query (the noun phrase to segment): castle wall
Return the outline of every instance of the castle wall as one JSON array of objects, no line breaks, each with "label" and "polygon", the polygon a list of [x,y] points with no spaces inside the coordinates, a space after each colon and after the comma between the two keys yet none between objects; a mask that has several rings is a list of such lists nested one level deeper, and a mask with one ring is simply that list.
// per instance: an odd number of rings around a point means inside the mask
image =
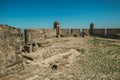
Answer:
[{"label": "castle wall", "polygon": [[56,29],[26,29],[25,32],[25,42],[28,43],[38,43],[42,41],[43,40],[48,39],[46,38],[51,38],[56,36]]},{"label": "castle wall", "polygon": [[[20,72],[23,68],[24,67],[22,63],[22,55],[18,53],[21,52],[21,42],[20,37],[21,39],[20,35],[21,35],[20,29],[9,26],[0,25],[0,78],[7,75],[14,73]],[[38,45],[35,43],[38,43],[48,38],[51,38],[56,37],[56,29],[25,29],[25,43],[30,43],[30,45],[26,45],[26,49],[28,49],[28,52],[32,52],[32,50],[35,51],[36,49],[33,50],[33,42],[35,46],[36,45]],[[93,29],[93,36],[97,36],[113,38],[120,38],[120,28],[114,28],[112,29]],[[59,32],[61,36],[66,37],[69,35],[71,36],[78,37],[80,36],[80,29],[71,29],[71,32],[69,32],[69,29],[59,29]],[[82,32],[84,32],[89,35],[89,29],[83,29]]]},{"label": "castle wall", "polygon": [[107,35],[120,34],[120,28],[113,28],[111,29],[107,29]]},{"label": "castle wall", "polygon": [[71,36],[77,37],[80,36],[80,29],[71,29],[70,37]]},{"label": "castle wall", "polygon": [[91,35],[96,36],[104,36],[105,34],[105,29],[93,29],[93,34]]},{"label": "castle wall", "polygon": [[[25,34],[26,38],[25,36],[26,40],[25,38],[26,44],[27,42],[30,43],[36,43],[34,42],[38,43],[43,40],[48,39],[46,38],[51,38],[56,36],[56,29],[27,29],[25,30]],[[106,37],[111,37],[112,38],[114,36],[118,36],[116,35],[119,31],[119,29],[106,29],[102,28],[104,29],[93,29],[93,35],[92,33],[93,36]],[[80,29],[71,29],[71,31],[68,30],[70,29],[59,29],[59,32],[60,36],[66,37],[69,36],[79,37],[81,33],[80,34]],[[90,35],[89,30],[90,29],[82,29],[82,32],[84,32],[88,35]]]},{"label": "castle wall", "polygon": [[120,38],[120,28],[112,28],[110,29],[93,29],[93,34],[91,35],[96,36],[103,37],[116,39]]},{"label": "castle wall", "polygon": [[82,33],[83,32],[88,35],[90,35],[89,30],[90,29],[82,29]]},{"label": "castle wall", "polygon": [[56,29],[45,29],[45,34],[46,38],[52,38],[56,36]]},{"label": "castle wall", "polygon": [[106,37],[113,38],[119,38],[120,32],[120,28],[112,28],[110,29],[106,29],[106,35],[107,33]]},{"label": "castle wall", "polygon": [[69,29],[59,29],[60,36],[67,37],[69,34]]},{"label": "castle wall", "polygon": [[22,68],[23,66],[21,65],[22,59],[22,58],[21,54],[15,54],[21,51],[20,46],[21,46],[20,35],[20,29],[14,28],[15,27],[4,26],[0,26],[0,77],[2,77],[10,74],[19,72]]}]

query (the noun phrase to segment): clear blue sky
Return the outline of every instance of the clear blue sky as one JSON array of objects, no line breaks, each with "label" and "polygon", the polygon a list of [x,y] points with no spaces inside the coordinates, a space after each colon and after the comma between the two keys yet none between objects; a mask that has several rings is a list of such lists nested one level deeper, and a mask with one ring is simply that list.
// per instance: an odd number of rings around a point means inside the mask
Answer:
[{"label": "clear blue sky", "polygon": [[38,27],[43,28],[52,28],[53,26],[53,22],[57,20],[58,21],[60,22],[62,28],[70,28],[72,27],[77,28],[85,28],[89,27],[89,25],[92,21],[95,25],[95,27],[100,28],[107,27],[111,27],[116,28],[114,27],[120,28],[120,0],[0,0],[0,24],[6,24],[17,27],[22,28]]}]

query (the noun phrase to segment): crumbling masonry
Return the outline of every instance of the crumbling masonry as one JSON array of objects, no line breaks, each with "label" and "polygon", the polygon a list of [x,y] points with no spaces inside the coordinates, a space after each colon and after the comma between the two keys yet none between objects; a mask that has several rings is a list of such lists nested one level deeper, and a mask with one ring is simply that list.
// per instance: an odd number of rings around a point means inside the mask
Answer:
[{"label": "crumbling masonry", "polygon": [[[93,22],[90,26],[90,29],[82,29],[82,32],[80,32],[80,29],[74,29],[74,28],[70,30],[71,29],[62,29],[60,28],[60,24],[59,22],[55,22],[54,24],[54,28],[50,29],[26,29],[24,30],[25,40],[24,46],[20,43],[22,43],[21,38],[21,33],[20,29],[8,26],[0,25],[0,78],[13,73],[18,73],[16,72],[22,71],[23,67],[22,62],[23,58],[21,54],[22,51],[28,52],[28,53],[36,51],[38,47],[41,47],[41,42],[45,40],[45,39],[59,37],[81,37],[79,36],[83,33],[87,35],[96,36],[112,38],[119,39],[120,37],[120,28],[104,29],[94,29],[94,25]],[[25,50],[22,50],[23,49]]]},{"label": "crumbling masonry", "polygon": [[21,49],[20,50],[21,44],[20,36],[21,32],[20,34],[20,29],[14,28],[15,27],[4,26],[0,26],[0,78],[4,76],[8,75],[12,73],[15,73],[20,71],[22,67],[21,63],[22,61],[22,57],[19,53]]}]

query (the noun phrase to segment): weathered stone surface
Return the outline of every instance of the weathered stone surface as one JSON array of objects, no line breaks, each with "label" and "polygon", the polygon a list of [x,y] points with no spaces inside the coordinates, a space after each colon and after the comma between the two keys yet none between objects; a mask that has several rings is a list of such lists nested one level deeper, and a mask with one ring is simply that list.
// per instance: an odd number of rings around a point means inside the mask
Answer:
[{"label": "weathered stone surface", "polygon": [[120,34],[120,28],[110,28],[112,29],[107,29],[106,34],[107,32],[107,35]]},{"label": "weathered stone surface", "polygon": [[82,33],[83,32],[88,35],[90,35],[90,33],[89,29],[82,29]]},{"label": "weathered stone surface", "polygon": [[80,35],[80,29],[71,29],[71,34],[70,35],[74,37],[79,37]]},{"label": "weathered stone surface", "polygon": [[24,47],[25,51],[29,53],[32,52],[32,45],[30,44],[26,44]]},{"label": "weathered stone surface", "polygon": [[20,38],[20,29],[15,28],[6,26],[4,26],[4,27],[0,29],[0,77],[2,77],[12,73],[17,73],[15,72],[19,71],[19,67],[20,67],[22,66],[17,66],[20,64],[21,60],[21,59],[20,55],[16,54],[14,54],[20,52],[20,47],[21,43]]},{"label": "weathered stone surface", "polygon": [[120,39],[120,35],[119,37],[120,32],[120,28],[112,28],[110,29],[106,29],[106,33],[107,35],[106,36],[110,38],[113,38]]},{"label": "weathered stone surface", "polygon": [[30,60],[34,60],[34,56],[29,54],[23,53],[22,52],[22,56]]},{"label": "weathered stone surface", "polygon": [[41,42],[41,41],[46,39],[47,38],[51,38],[56,36],[56,30],[54,29],[26,29],[25,32],[25,39],[26,43],[32,43],[36,42],[37,43]]},{"label": "weathered stone surface", "polygon": [[59,29],[60,36],[63,37],[67,37],[69,34],[69,29]]},{"label": "weathered stone surface", "polygon": [[93,31],[92,35],[97,36],[104,36],[105,34],[105,29],[104,28],[102,29],[93,29]]}]

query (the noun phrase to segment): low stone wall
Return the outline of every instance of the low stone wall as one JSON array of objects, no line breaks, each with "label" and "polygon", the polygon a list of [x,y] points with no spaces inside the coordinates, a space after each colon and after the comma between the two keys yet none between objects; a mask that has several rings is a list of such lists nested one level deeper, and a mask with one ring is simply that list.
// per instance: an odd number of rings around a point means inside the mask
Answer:
[{"label": "low stone wall", "polygon": [[17,54],[21,51],[21,46],[20,48],[21,44],[20,36],[21,32],[20,34],[20,29],[14,28],[15,27],[4,26],[0,26],[0,78],[2,77],[10,74],[19,72],[23,67],[21,64],[22,64],[22,56],[21,54]]},{"label": "low stone wall", "polygon": [[91,35],[96,36],[108,38],[119,39],[120,37],[120,28],[113,28],[109,29],[93,29],[93,34]]},{"label": "low stone wall", "polygon": [[[56,29],[25,29],[25,42],[28,43],[39,43],[44,40],[48,38],[52,38],[56,36]],[[106,37],[115,38],[113,37],[118,38],[118,35],[116,35],[120,33],[120,29],[106,29],[102,28],[104,29],[93,29],[93,33],[92,36]],[[80,29],[71,29],[71,33],[69,30],[70,29],[59,29],[59,32],[60,36],[65,37],[70,36],[79,37],[81,33],[80,34]],[[82,33],[83,31],[86,35],[90,35],[89,30],[90,29],[82,29]]]},{"label": "low stone wall", "polygon": [[107,31],[107,35],[118,34],[120,33],[120,28],[113,28],[105,30]]},{"label": "low stone wall", "polygon": [[64,37],[67,37],[69,34],[69,29],[61,29],[59,30],[60,36]]},{"label": "low stone wall", "polygon": [[80,29],[71,29],[71,31],[70,36],[77,37],[81,36],[80,35]]},{"label": "low stone wall", "polygon": [[91,35],[96,36],[104,37],[105,35],[105,29],[93,29],[93,34]]},{"label": "low stone wall", "polygon": [[90,29],[82,29],[82,33],[83,32],[88,35],[90,35],[89,30]]},{"label": "low stone wall", "polygon": [[28,43],[37,43],[41,42],[41,41],[46,39],[47,38],[51,38],[56,36],[56,29],[25,29],[25,42]]},{"label": "low stone wall", "polygon": [[120,28],[112,28],[110,29],[106,29],[106,37],[111,38],[118,38],[116,39],[120,38]]}]

